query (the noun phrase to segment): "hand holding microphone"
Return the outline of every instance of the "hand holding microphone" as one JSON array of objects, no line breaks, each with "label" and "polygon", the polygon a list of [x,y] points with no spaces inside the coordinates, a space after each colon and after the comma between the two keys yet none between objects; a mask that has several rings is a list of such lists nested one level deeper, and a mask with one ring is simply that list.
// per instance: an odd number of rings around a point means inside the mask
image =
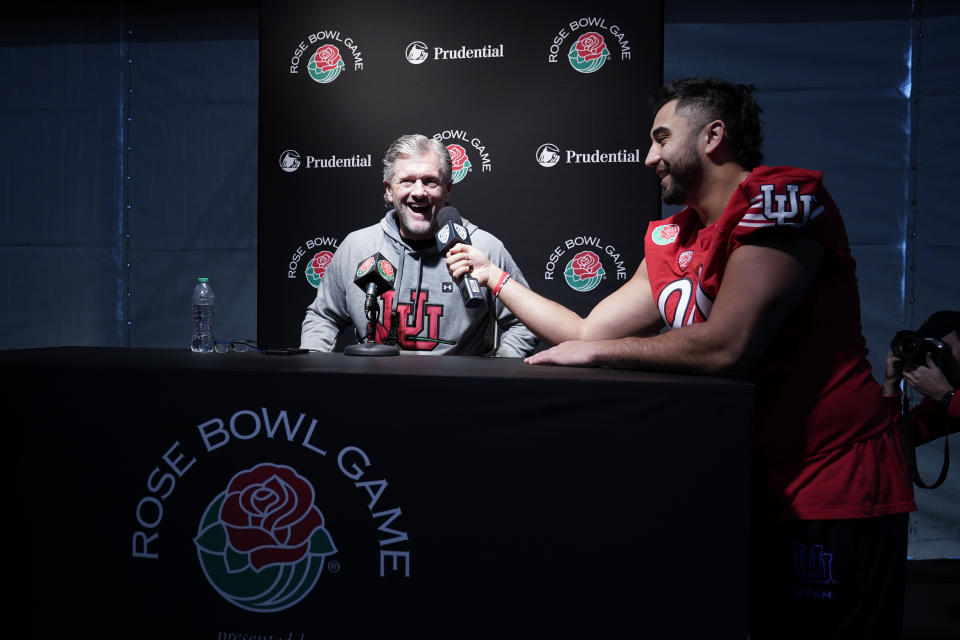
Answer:
[{"label": "hand holding microphone", "polygon": [[[454,207],[446,206],[439,211],[437,216],[438,230],[436,237],[438,250],[441,255],[447,255],[447,263],[452,275],[456,276],[450,268],[450,259],[449,252],[458,244],[471,245],[469,233],[462,223],[462,219],[458,211]],[[459,282],[459,287],[466,307],[471,308],[481,305],[484,300],[478,280],[470,274],[470,268],[468,267],[458,272],[462,276]]]},{"label": "hand holding microphone", "polygon": [[471,277],[477,281],[480,286],[484,286],[498,295],[497,284],[502,285],[508,277],[504,271],[491,263],[488,257],[480,250],[467,242],[444,243],[453,245],[448,248],[438,243],[438,248],[441,248],[441,253],[447,252],[446,259],[448,270],[453,278],[458,281],[463,277]]}]

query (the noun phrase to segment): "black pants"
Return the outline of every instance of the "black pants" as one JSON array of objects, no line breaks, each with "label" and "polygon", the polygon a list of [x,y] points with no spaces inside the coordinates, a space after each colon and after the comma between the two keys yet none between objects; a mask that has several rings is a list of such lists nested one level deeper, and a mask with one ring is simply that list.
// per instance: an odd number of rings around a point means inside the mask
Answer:
[{"label": "black pants", "polygon": [[751,559],[750,640],[817,638],[888,640],[900,640],[902,628],[908,513],[869,519],[799,521],[754,524]]}]

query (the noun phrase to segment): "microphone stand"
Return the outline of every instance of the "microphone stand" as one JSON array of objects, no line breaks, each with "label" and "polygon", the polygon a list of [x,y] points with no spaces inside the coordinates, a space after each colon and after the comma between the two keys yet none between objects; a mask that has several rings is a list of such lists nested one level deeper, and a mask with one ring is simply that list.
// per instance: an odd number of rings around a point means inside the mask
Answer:
[{"label": "microphone stand", "polygon": [[394,356],[399,355],[399,347],[395,345],[382,344],[376,343],[374,338],[379,317],[379,306],[376,300],[376,293],[377,287],[375,282],[369,282],[366,288],[365,311],[368,322],[368,331],[364,343],[349,345],[345,347],[344,352],[347,355],[372,356]]}]

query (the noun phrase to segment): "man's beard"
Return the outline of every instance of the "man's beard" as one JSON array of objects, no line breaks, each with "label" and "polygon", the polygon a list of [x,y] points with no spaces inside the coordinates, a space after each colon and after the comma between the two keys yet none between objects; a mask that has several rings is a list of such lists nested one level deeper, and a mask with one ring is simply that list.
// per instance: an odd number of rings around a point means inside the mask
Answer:
[{"label": "man's beard", "polygon": [[690,187],[699,182],[702,175],[702,166],[701,161],[697,154],[695,146],[691,145],[685,150],[683,154],[671,163],[667,163],[670,179],[670,186],[665,189],[662,194],[662,202],[669,204],[682,205],[686,204]]},{"label": "man's beard", "polygon": [[434,210],[431,208],[423,221],[413,219],[412,214],[406,206],[401,203],[395,203],[394,207],[397,212],[398,223],[401,228],[407,232],[406,234],[417,239],[430,235],[434,230],[434,225],[435,221]]}]

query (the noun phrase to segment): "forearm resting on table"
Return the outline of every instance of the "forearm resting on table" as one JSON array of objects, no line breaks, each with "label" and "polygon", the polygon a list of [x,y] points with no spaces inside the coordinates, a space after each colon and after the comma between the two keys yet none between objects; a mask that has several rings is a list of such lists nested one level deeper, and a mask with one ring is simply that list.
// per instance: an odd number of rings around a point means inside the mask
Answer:
[{"label": "forearm resting on table", "polygon": [[723,339],[705,323],[688,326],[650,337],[632,337],[610,340],[591,341],[588,348],[592,352],[591,365],[619,368],[633,368],[684,373],[733,376],[742,374],[748,361],[749,351],[738,345],[737,341]]}]

